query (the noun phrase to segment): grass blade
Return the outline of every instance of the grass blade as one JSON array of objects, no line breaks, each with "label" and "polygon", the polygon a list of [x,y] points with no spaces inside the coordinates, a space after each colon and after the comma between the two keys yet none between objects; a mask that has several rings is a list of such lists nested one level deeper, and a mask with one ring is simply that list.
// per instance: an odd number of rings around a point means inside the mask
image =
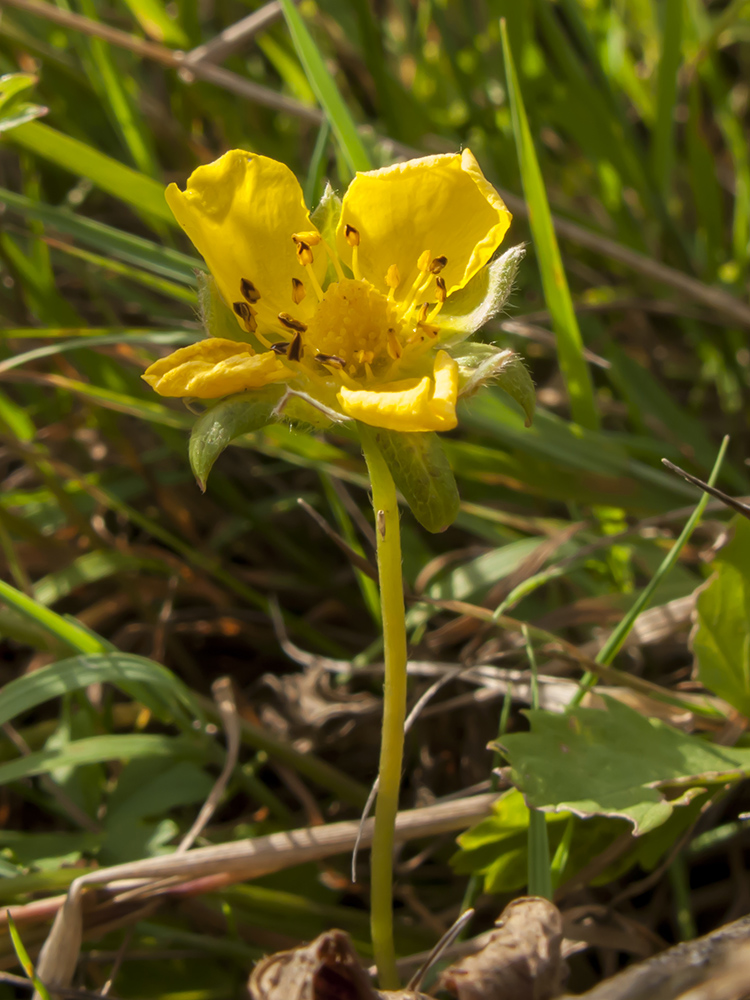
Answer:
[{"label": "grass blade", "polygon": [[[683,547],[687,542],[700,519],[710,496],[705,492],[676,541],[646,587],[641,592],[627,614],[613,631],[604,645],[595,658],[596,662],[605,665],[610,664],[625,641],[634,624],[637,617],[647,606],[656,589],[675,564]],[[593,673],[587,672],[581,680],[580,687],[569,703],[569,709],[577,707],[585,694],[597,679]],[[712,487],[718,476],[729,442],[729,437],[725,435],[708,482]]]},{"label": "grass blade", "polygon": [[36,991],[43,1000],[51,1000],[50,995],[46,987],[37,976],[32,962],[24,946],[14,920],[9,909],[6,913],[10,935],[13,943],[13,947],[17,957],[26,975],[33,983]]},{"label": "grass blade", "polygon": [[664,22],[662,34],[662,51],[658,71],[657,115],[653,137],[652,156],[652,169],[659,189],[663,194],[667,193],[674,150],[674,113],[677,96],[678,80],[682,41],[682,10],[684,0],[666,0],[664,7]]},{"label": "grass blade", "polygon": [[514,62],[508,41],[505,19],[501,19],[501,31],[509,99],[518,157],[524,192],[529,208],[529,218],[540,270],[545,297],[556,335],[559,364],[569,395],[573,419],[583,427],[597,429],[599,422],[590,373],[583,355],[583,342],[562,263],[545,189],[524,106]]},{"label": "grass blade", "polygon": [[294,44],[309,81],[330,123],[348,165],[353,173],[370,169],[372,164],[360,137],[355,123],[322,57],[299,12],[291,0],[281,0],[285,18]]},{"label": "grass blade", "polygon": [[86,177],[105,192],[127,203],[154,224],[154,220],[176,226],[174,218],[164,198],[164,186],[159,182],[125,165],[82,142],[39,122],[34,121],[18,127],[10,133],[8,141],[50,161],[78,176]]}]

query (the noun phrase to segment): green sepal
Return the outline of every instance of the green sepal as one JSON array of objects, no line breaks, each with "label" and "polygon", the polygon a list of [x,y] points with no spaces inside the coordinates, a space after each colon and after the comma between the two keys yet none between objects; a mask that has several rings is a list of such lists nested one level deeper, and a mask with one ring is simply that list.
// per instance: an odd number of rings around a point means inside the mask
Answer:
[{"label": "green sepal", "polygon": [[191,468],[202,491],[205,491],[208,476],[217,458],[233,440],[245,434],[259,430],[274,419],[276,407],[283,393],[283,388],[277,385],[228,397],[220,401],[201,415],[194,425],[189,442],[189,459]]},{"label": "green sepal", "polygon": [[522,358],[510,349],[499,349],[492,345],[477,343],[463,343],[451,353],[459,368],[459,396],[471,396],[483,386],[489,383],[499,386],[521,406],[526,416],[526,425],[530,426],[534,417],[536,399],[534,384]]},{"label": "green sepal", "polygon": [[440,331],[440,347],[459,343],[477,331],[500,311],[511,293],[519,265],[525,254],[525,245],[518,245],[497,256],[468,282],[466,286],[450,295],[442,307],[436,321]]},{"label": "green sepal", "polygon": [[443,450],[441,442],[435,433],[407,433],[377,428],[370,428],[376,443],[386,461],[395,483],[419,523],[429,531],[434,533],[443,531],[454,521],[459,511],[460,499],[454,475]]},{"label": "green sepal", "polygon": [[[342,210],[342,200],[336,193],[328,181],[322,196],[316,208],[311,214],[311,221],[328,245],[333,248],[336,244],[336,233]],[[337,280],[335,268],[329,259],[324,285]]]},{"label": "green sepal", "polygon": [[258,352],[266,349],[248,332],[241,327],[235,314],[226,304],[212,275],[202,271],[196,271],[198,287],[198,301],[201,320],[206,336],[250,344]]}]

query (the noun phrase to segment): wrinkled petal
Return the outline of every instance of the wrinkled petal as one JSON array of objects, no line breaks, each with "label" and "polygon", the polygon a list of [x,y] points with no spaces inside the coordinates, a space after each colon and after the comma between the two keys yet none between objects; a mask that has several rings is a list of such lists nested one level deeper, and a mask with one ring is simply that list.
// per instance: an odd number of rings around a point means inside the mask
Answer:
[{"label": "wrinkled petal", "polygon": [[339,391],[337,397],[343,412],[353,418],[371,426],[406,432],[448,431],[457,425],[456,406],[458,383],[458,365],[446,352],[440,351],[436,357],[432,377],[426,376],[420,379],[409,379],[383,385],[376,389],[365,389],[353,390],[343,386]]},{"label": "wrinkled petal", "polygon": [[509,227],[511,216],[499,195],[484,177],[474,157],[468,149],[460,153],[424,157],[375,171],[358,173],[344,196],[341,219],[337,232],[337,249],[343,260],[350,264],[353,252],[345,237],[346,224],[359,231],[358,263],[362,275],[384,293],[388,291],[385,276],[390,266],[395,264],[401,279],[396,294],[397,300],[406,296],[418,274],[417,259],[426,249],[432,258],[445,256],[448,261],[441,274],[446,283],[448,294],[464,286],[490,259]]},{"label": "wrinkled petal", "polygon": [[[206,262],[228,305],[243,301],[241,279],[251,281],[261,298],[252,305],[262,325],[275,324],[280,311],[305,318],[314,306],[316,295],[305,270],[298,261],[292,234],[312,230],[301,187],[293,173],[286,165],[269,158],[240,150],[232,150],[214,162],[196,169],[189,178],[184,193],[173,183],[167,188],[166,199],[176,218]],[[293,277],[305,283],[306,295],[302,303],[296,306],[292,297]],[[322,280],[327,264],[326,254],[319,248],[314,252],[316,276]]]},{"label": "wrinkled petal", "polygon": [[211,338],[178,350],[151,365],[141,377],[161,396],[176,397],[189,396],[207,399],[218,398],[257,388],[289,378],[291,374],[279,357],[270,351],[256,354],[251,346],[224,339]]}]

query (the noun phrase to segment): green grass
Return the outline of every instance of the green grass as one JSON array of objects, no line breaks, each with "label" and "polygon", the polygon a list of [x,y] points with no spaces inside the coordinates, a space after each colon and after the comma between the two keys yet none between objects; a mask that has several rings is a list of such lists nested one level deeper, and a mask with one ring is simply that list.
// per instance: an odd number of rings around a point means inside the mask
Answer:
[{"label": "green grass", "polygon": [[[278,110],[7,3],[0,24],[0,74],[25,73],[0,98],[0,482],[0,676],[3,686],[0,779],[4,784],[0,885],[8,906],[62,893],[77,870],[171,850],[188,828],[224,762],[220,715],[209,695],[213,679],[233,676],[242,723],[242,749],[219,808],[202,837],[206,845],[358,815],[376,765],[378,673],[354,668],[379,660],[379,604],[371,579],[347,559],[296,502],[303,496],[364,560],[374,561],[372,527],[363,459],[348,428],[300,435],[279,424],[247,436],[218,459],[203,497],[188,465],[188,435],[196,417],[179,402],[159,399],[139,377],[154,356],[199,339],[196,271],[205,267],[171,217],[163,188],[232,147],[279,158],[293,169],[311,203],[329,182],[342,195],[354,172],[389,164],[401,156],[471,149],[488,178],[509,195],[515,217],[505,244],[529,248],[505,315],[489,324],[479,338],[518,350],[534,377],[540,402],[534,424],[496,387],[461,406],[459,428],[443,439],[463,503],[455,526],[430,536],[402,511],[404,574],[408,587],[448,606],[411,600],[406,612],[416,659],[454,663],[477,656],[524,671],[529,665],[514,621],[530,623],[543,700],[548,663],[574,679],[583,672],[552,649],[550,633],[581,652],[601,636],[616,688],[636,669],[631,698],[657,684],[665,703],[683,712],[691,659],[684,629],[671,647],[620,645],[638,610],[685,597],[705,582],[720,511],[690,534],[696,491],[660,466],[662,456],[707,480],[725,434],[730,439],[716,485],[735,495],[749,493],[747,273],[750,254],[746,4],[674,0],[615,5],[603,0],[386,1],[283,2],[284,15],[226,58],[223,68],[325,117]],[[113,995],[235,997],[253,956],[309,938],[350,914],[364,955],[368,951],[366,873],[351,887],[345,857],[266,877],[242,890],[219,887],[193,905],[169,902],[134,928],[130,948],[155,960],[123,963]],[[490,779],[501,701],[425,717],[408,737],[402,806]],[[204,44],[259,6],[256,0],[226,0],[208,10],[196,0],[69,0],[56,6],[176,51]],[[622,832],[617,819],[547,821],[536,811],[529,854],[526,829],[500,838],[540,892],[563,888],[584,854],[602,852]],[[454,847],[445,843],[402,880],[411,892],[398,901],[398,946],[404,953],[431,947],[438,932],[423,914],[448,914],[464,897],[466,877],[447,868]],[[326,672],[302,697],[285,677],[293,670],[268,615],[278,599],[290,641]],[[683,872],[659,884],[679,915],[673,937],[704,924]],[[478,899],[480,931],[519,888],[493,855],[495,895]],[[18,933],[35,966],[49,923],[17,919]],[[664,856],[679,832],[666,823],[662,840],[639,848],[639,865]],[[87,989],[101,989],[111,966],[90,961],[84,973]],[[516,697],[502,726],[517,735],[526,726]],[[93,947],[115,954],[127,931],[117,927]],[[717,709],[703,703],[697,713],[709,739]],[[624,885],[613,867],[599,890],[616,896]],[[0,959],[13,962],[13,941],[0,933]],[[473,690],[457,680],[436,701]],[[67,837],[56,855],[42,835]],[[473,899],[487,871],[472,868]],[[687,842],[680,864],[696,864]]]}]

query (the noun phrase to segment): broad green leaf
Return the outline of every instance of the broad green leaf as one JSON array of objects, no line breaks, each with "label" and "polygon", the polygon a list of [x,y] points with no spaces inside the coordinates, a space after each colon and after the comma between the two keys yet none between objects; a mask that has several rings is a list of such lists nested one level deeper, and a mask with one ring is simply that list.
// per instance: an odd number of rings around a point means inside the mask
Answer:
[{"label": "broad green leaf", "polygon": [[498,547],[462,565],[429,587],[429,596],[438,600],[467,600],[511,574],[529,558],[541,544],[541,538],[523,538]]},{"label": "broad green leaf", "polygon": [[453,293],[443,305],[436,321],[440,331],[440,340],[442,347],[457,344],[480,329],[502,309],[511,294],[520,263],[526,254],[525,245],[518,245],[497,256],[471,279],[465,287]]},{"label": "broad green leaf", "polygon": [[281,0],[284,15],[294,44],[311,86],[321,106],[327,115],[342,152],[352,172],[369,170],[372,164],[360,137],[355,123],[300,13],[291,0]]},{"label": "broad green leaf", "polygon": [[558,359],[568,392],[573,418],[583,427],[594,429],[600,426],[589,369],[583,354],[583,343],[571,297],[553,225],[548,201],[527,117],[504,22],[500,22],[508,93],[519,165],[524,192],[529,208],[529,219],[542,280],[546,303],[551,314],[557,339]]},{"label": "broad green leaf", "polygon": [[377,428],[372,428],[372,435],[386,462],[396,485],[406,501],[415,517],[429,532],[442,532],[454,522],[459,510],[460,500],[454,476],[437,435],[433,433],[405,433]]},{"label": "broad green leaf", "polygon": [[723,698],[745,716],[750,716],[750,522],[741,516],[733,519],[734,537],[721,551],[713,564],[715,573],[704,587],[699,590],[696,607],[697,625],[691,636],[693,652],[697,658],[699,679],[707,688]]},{"label": "broad green leaf", "polygon": [[201,488],[205,491],[208,476],[217,458],[235,438],[260,429],[273,419],[274,409],[282,396],[283,388],[269,387],[224,399],[201,415],[194,425],[189,442],[189,457],[191,468]]},{"label": "broad green leaf", "polygon": [[323,194],[317,206],[311,214],[311,220],[313,224],[330,246],[335,246],[335,236],[342,209],[342,200],[335,192],[330,183],[326,183]]},{"label": "broad green leaf", "polygon": [[108,194],[127,203],[137,211],[162,222],[177,225],[164,197],[164,186],[153,179],[125,165],[82,142],[39,122],[32,122],[14,129],[8,139],[14,144],[48,160],[78,176],[86,177]]},{"label": "broad green leaf", "polygon": [[[524,795],[529,805],[548,811],[569,811],[579,816],[601,815],[625,818],[633,825],[635,835],[643,834],[667,821],[676,806],[688,803],[708,784],[736,780],[750,773],[750,749],[720,747],[675,729],[655,719],[651,719],[608,697],[606,711],[578,708],[563,716],[540,710],[527,710],[532,732],[505,735],[498,747],[510,760],[512,782]],[[668,786],[673,787],[670,798],[665,793]],[[674,798],[677,788],[682,794]]]}]

